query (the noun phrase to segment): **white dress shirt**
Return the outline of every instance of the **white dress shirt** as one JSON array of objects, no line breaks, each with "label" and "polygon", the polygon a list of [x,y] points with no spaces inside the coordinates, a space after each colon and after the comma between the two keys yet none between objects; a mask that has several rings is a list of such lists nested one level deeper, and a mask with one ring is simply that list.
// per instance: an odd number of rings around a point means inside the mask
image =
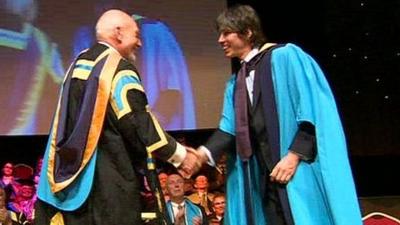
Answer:
[{"label": "white dress shirt", "polygon": [[180,209],[180,207],[184,207],[183,208],[185,207],[185,203],[183,200],[183,202],[179,204],[171,201],[171,203],[173,210],[174,216],[175,218]]},{"label": "white dress shirt", "polygon": [[[251,104],[253,103],[253,96],[254,82],[255,70],[251,70],[249,73],[249,76],[246,77],[246,85],[247,89]],[[203,151],[207,156],[209,160],[207,163],[212,166],[215,166],[216,164],[213,158],[212,157],[211,152],[206,147],[202,145],[198,149]],[[242,62],[248,62],[255,56],[259,53],[259,48],[254,48],[248,53]]]},{"label": "white dress shirt", "polygon": [[[250,72],[249,70],[249,74],[246,78],[246,85],[248,93],[250,99],[250,103],[253,104],[253,100],[254,82],[255,70],[251,70]],[[256,55],[258,54],[259,50],[260,49],[256,48],[250,51],[244,59],[243,61],[248,62]]]}]

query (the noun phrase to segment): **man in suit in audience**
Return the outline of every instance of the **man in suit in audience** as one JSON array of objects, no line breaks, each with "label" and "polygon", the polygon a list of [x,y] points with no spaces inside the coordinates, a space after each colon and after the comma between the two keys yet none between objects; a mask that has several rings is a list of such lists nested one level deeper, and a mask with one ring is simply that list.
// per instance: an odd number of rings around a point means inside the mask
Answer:
[{"label": "man in suit in audience", "polygon": [[205,210],[207,215],[209,215],[213,212],[211,207],[214,196],[214,194],[208,192],[209,182],[208,183],[208,179],[205,175],[199,174],[195,179],[194,185],[195,191],[194,193],[188,196],[188,200],[189,198],[193,203],[201,205]]},{"label": "man in suit in audience", "polygon": [[167,203],[167,210],[172,221],[176,225],[208,225],[207,218],[203,208],[195,204],[188,199],[184,195],[184,180],[182,176],[178,174],[172,174],[168,176],[167,183],[167,190],[171,199]]}]

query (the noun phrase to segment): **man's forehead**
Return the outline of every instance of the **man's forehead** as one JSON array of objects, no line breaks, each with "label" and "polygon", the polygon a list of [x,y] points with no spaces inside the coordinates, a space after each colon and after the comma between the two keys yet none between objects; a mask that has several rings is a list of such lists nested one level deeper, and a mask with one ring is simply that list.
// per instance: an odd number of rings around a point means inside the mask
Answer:
[{"label": "man's forehead", "polygon": [[197,180],[207,180],[207,177],[203,175],[199,175],[196,179]]},{"label": "man's forehead", "polygon": [[214,202],[216,203],[223,202],[225,201],[225,197],[222,196],[218,196],[214,198]]},{"label": "man's forehead", "polygon": [[160,173],[159,176],[161,178],[167,178],[168,176],[168,175],[164,173]]},{"label": "man's forehead", "polygon": [[174,174],[171,175],[167,177],[169,178],[166,179],[171,180],[178,180],[182,179],[183,181],[183,178],[181,176]]}]

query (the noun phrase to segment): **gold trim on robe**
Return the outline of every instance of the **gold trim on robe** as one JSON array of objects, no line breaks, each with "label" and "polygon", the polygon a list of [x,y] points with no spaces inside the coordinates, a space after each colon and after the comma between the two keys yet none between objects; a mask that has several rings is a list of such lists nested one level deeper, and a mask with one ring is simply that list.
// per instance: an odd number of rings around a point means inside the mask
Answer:
[{"label": "gold trim on robe", "polygon": [[51,191],[54,193],[61,191],[74,181],[90,160],[95,150],[101,133],[109,97],[111,92],[111,88],[112,80],[121,57],[117,52],[112,51],[109,49],[101,54],[95,61],[95,63],[99,61],[104,57],[108,56],[100,74],[99,83],[96,100],[94,108],[94,112],[92,116],[92,120],[83,157],[81,165],[77,172],[73,176],[66,180],[61,182],[56,182],[54,178],[55,166],[55,152],[57,148],[56,146],[57,128],[60,111],[60,107],[61,97],[60,97],[54,122],[52,129],[52,137],[49,158],[49,165],[47,173],[48,179],[50,183]]}]

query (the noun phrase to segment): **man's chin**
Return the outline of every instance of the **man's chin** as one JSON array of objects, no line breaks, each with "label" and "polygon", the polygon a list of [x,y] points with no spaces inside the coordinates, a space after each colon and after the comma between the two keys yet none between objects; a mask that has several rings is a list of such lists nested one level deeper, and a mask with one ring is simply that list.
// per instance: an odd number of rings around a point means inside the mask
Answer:
[{"label": "man's chin", "polygon": [[233,58],[234,57],[231,52],[225,52],[225,56],[228,58]]}]

